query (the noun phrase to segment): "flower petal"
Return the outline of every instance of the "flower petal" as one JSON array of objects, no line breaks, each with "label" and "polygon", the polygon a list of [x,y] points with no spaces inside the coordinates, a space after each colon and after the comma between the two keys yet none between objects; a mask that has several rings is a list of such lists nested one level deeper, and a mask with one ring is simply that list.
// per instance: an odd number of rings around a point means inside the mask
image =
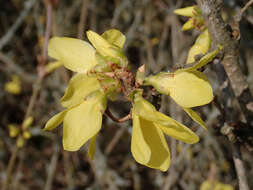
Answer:
[{"label": "flower petal", "polygon": [[181,8],[179,9],[175,9],[174,12],[175,14],[184,16],[188,17],[192,17],[198,14],[200,14],[201,10],[196,6],[190,6],[188,7]]},{"label": "flower petal", "polygon": [[202,127],[207,130],[207,128],[204,121],[202,120],[198,113],[193,110],[189,108],[183,108],[186,113],[197,123]]},{"label": "flower petal", "polygon": [[192,47],[190,48],[187,59],[186,64],[192,63],[195,62],[195,56],[199,54],[206,54],[211,46],[211,37],[207,29],[205,29],[198,37],[196,40],[196,41]]},{"label": "flower petal", "polygon": [[68,111],[65,117],[64,116],[63,135],[63,146],[65,150],[71,151],[75,151],[80,149],[80,147],[96,134],[97,134],[101,127],[102,123],[102,114],[100,110],[101,106],[97,100],[95,99],[97,98],[91,98],[77,106]]},{"label": "flower petal", "polygon": [[137,97],[138,96],[135,96],[135,100],[134,109],[135,114],[146,120],[154,122],[157,122],[161,124],[162,125],[168,125],[170,122],[170,120],[168,120],[169,117],[162,113],[158,112],[154,106],[149,102],[146,100],[141,96]]},{"label": "flower petal", "polygon": [[190,30],[194,28],[194,20],[195,19],[191,18],[182,26],[182,31]]},{"label": "flower petal", "polygon": [[198,142],[199,138],[197,135],[188,128],[182,124],[162,113],[155,110],[154,106],[143,98],[141,97],[135,97],[138,99],[135,102],[133,112],[141,118],[151,122],[156,126],[160,128],[164,133],[177,139],[185,142],[190,144]]},{"label": "flower petal", "polygon": [[204,105],[210,103],[213,99],[213,95],[212,88],[206,76],[202,73],[198,71],[193,71],[191,72],[184,72],[176,74],[171,79],[167,81],[167,87],[169,90],[169,95],[174,99],[176,103],[183,107],[189,108],[192,107]]},{"label": "flower petal", "polygon": [[131,150],[132,154],[136,161],[140,163],[145,165],[150,160],[151,152],[150,148],[149,147],[145,141],[140,125],[140,121],[139,117],[135,114],[134,113],[132,114],[133,120],[133,126],[131,142]]},{"label": "flower petal", "polygon": [[125,35],[123,35],[119,30],[113,29],[109,29],[111,30],[108,30],[102,34],[102,37],[108,41],[110,43],[117,46],[122,49],[124,45],[126,39]]},{"label": "flower petal", "polygon": [[79,104],[84,101],[85,97],[89,95],[91,93],[95,91],[100,89],[101,87],[98,81],[95,77],[88,77],[87,75],[83,74],[76,74],[76,75],[72,77],[66,90],[64,95],[61,99],[61,103],[63,107],[71,107]]},{"label": "flower petal", "polygon": [[221,45],[217,45],[219,46],[213,51],[212,51],[204,56],[195,64],[193,66],[181,69],[178,69],[175,73],[183,72],[187,72],[196,70],[204,66],[215,58],[216,56],[223,48]]},{"label": "flower petal", "polygon": [[[166,115],[168,123],[167,125],[161,125],[160,123],[156,122],[155,125],[160,128],[163,132],[169,136],[170,136],[178,140],[180,140],[186,143],[187,143],[191,144],[196,143],[199,141],[199,137],[192,131],[184,125],[171,118],[167,116]],[[161,113],[158,112],[159,115],[161,115],[161,117],[164,117],[165,115]]]},{"label": "flower petal", "polygon": [[159,73],[158,75],[147,77],[145,80],[145,85],[152,85],[156,90],[162,94],[168,95],[172,97],[176,103],[183,107],[187,107],[188,108],[207,104],[212,101],[213,95],[212,88],[206,76],[202,73],[198,71],[193,71],[189,72],[185,72],[167,73]]},{"label": "flower petal", "polygon": [[153,120],[151,121],[155,120],[151,118],[156,117],[154,116],[155,112],[157,112],[155,107],[150,103],[141,96],[143,95],[137,95],[139,96],[135,96],[134,101],[134,110],[135,114],[144,118],[148,120]]},{"label": "flower petal", "polygon": [[88,71],[92,68],[97,64],[95,57],[95,51],[93,47],[88,43],[84,41],[78,39],[63,37],[54,37],[49,41],[48,52],[49,56],[53,57],[54,58],[63,63],[64,66],[69,69],[75,72],[79,72],[84,73]]},{"label": "flower petal", "polygon": [[[138,163],[148,166],[148,167],[158,169],[162,171],[166,171],[168,168],[170,164],[170,153],[165,139],[161,129],[160,129],[153,124],[153,122],[145,120],[136,116],[136,118],[138,121],[138,125],[134,124],[133,129],[133,133],[131,145],[131,148],[133,156]],[[138,131],[138,135],[134,134]]]},{"label": "flower petal", "polygon": [[45,70],[47,73],[51,73],[52,72],[63,65],[64,64],[59,61],[54,61],[49,63],[45,66]]},{"label": "flower petal", "polygon": [[89,31],[86,32],[87,36],[89,40],[95,48],[102,56],[107,57],[107,56],[111,57],[115,57],[116,55],[115,49],[114,51],[112,48],[113,46],[105,39],[101,36],[95,32],[89,30]]},{"label": "flower petal", "polygon": [[175,75],[174,80],[174,85],[175,86],[170,89],[170,96],[180,105],[187,108],[204,105],[210,103],[213,99],[213,93],[212,88],[207,78],[202,72],[197,71],[193,71],[191,72],[186,72],[180,73]]},{"label": "flower petal", "polygon": [[48,121],[46,124],[44,129],[42,130],[52,130],[61,124],[66,114],[69,110],[70,109],[67,109],[59,113],[54,116],[49,120]]},{"label": "flower petal", "polygon": [[98,134],[94,135],[90,140],[89,148],[88,151],[88,155],[91,160],[95,159],[94,158],[95,151],[96,145],[95,147],[96,139]]}]

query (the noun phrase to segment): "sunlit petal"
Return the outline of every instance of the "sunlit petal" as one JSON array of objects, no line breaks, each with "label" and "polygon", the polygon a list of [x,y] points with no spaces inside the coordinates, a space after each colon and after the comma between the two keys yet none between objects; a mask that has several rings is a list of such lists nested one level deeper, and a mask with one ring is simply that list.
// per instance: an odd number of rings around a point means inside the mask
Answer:
[{"label": "sunlit petal", "polygon": [[196,14],[200,14],[201,10],[196,6],[191,6],[187,7],[176,9],[174,11],[175,14],[184,16],[191,17],[195,16]]},{"label": "sunlit petal", "polygon": [[102,34],[102,37],[108,41],[108,42],[121,48],[123,48],[126,38],[124,34],[122,34],[119,30],[113,29],[109,29],[111,30],[108,30]]},{"label": "sunlit petal", "polygon": [[182,26],[182,31],[190,30],[194,28],[194,20],[195,19],[191,18]]},{"label": "sunlit petal", "polygon": [[203,127],[203,128],[207,130],[207,128],[204,121],[202,120],[198,113],[193,110],[190,108],[183,108],[186,113],[197,123]]},{"label": "sunlit petal", "polygon": [[49,41],[48,52],[49,56],[50,56],[61,62],[67,68],[75,72],[79,72],[84,73],[88,71],[96,65],[95,52],[94,48],[88,43],[84,41],[78,39],[63,37],[54,37]]},{"label": "sunlit petal", "polygon": [[106,40],[101,36],[95,32],[89,30],[89,31],[86,32],[87,36],[89,40],[95,48],[101,55],[105,57],[110,56],[108,57],[113,57],[117,56],[114,54],[116,53],[115,50],[112,49],[113,46]]},{"label": "sunlit petal", "polygon": [[202,57],[197,63],[190,67],[185,68],[181,69],[178,69],[175,73],[183,72],[187,72],[196,70],[204,66],[208,63],[212,61],[216,56],[223,48],[221,45],[218,45],[218,46],[215,50],[210,52]]},{"label": "sunlit petal", "polygon": [[[132,144],[131,142],[132,152],[135,159],[135,160],[141,164],[148,166],[148,167],[158,169],[162,171],[166,171],[168,168],[170,164],[170,153],[165,139],[162,130],[157,127],[153,124],[153,122],[145,120],[141,118],[139,118],[139,125],[135,126],[132,127],[137,128],[139,128],[139,136],[137,137],[141,137],[141,144],[138,138],[134,139],[132,137]],[[143,158],[139,155],[146,155],[145,159],[141,159]],[[145,153],[148,149],[150,154]],[[133,151],[134,147],[136,151]]]},{"label": "sunlit petal", "polygon": [[93,136],[90,140],[89,146],[88,153],[89,158],[93,160],[94,158],[95,151],[96,147],[95,145],[97,136],[99,134],[97,134]]},{"label": "sunlit petal", "polygon": [[210,48],[211,46],[211,37],[207,29],[200,34],[196,40],[196,41],[189,51],[186,63],[193,63],[195,60],[195,56],[201,54],[206,54]]},{"label": "sunlit petal", "polygon": [[65,150],[71,151],[75,151],[80,149],[80,147],[96,134],[97,134],[101,127],[102,121],[102,114],[100,108],[101,107],[95,98],[92,98],[86,101],[85,101],[78,106],[77,106],[69,111],[67,113],[64,118],[63,133],[63,146]]},{"label": "sunlit petal", "polygon": [[213,100],[213,95],[212,88],[206,76],[202,73],[198,71],[190,71],[192,72],[164,73],[160,73],[154,76],[151,76],[145,79],[145,85],[151,85],[159,92],[170,96],[174,99],[176,103],[183,107],[187,107],[187,108],[204,105],[209,103]]},{"label": "sunlit petal", "polygon": [[54,116],[49,120],[48,121],[45,126],[44,130],[52,130],[61,124],[68,110],[68,109],[65,110],[59,113]]},{"label": "sunlit petal", "polygon": [[194,71],[190,72],[184,72],[176,74],[175,75],[172,79],[168,81],[167,85],[169,90],[169,94],[180,106],[188,108],[198,106],[204,105],[210,103],[213,99],[213,93],[212,88],[206,76],[202,73],[198,71]]},{"label": "sunlit petal", "polygon": [[[163,132],[169,136],[170,136],[178,140],[180,140],[186,143],[192,144],[197,142],[199,141],[199,137],[192,131],[188,128],[182,124],[171,118],[166,116],[169,124],[167,125],[162,125],[158,123],[155,123],[156,126],[160,128]],[[158,113],[161,114],[163,113]],[[163,116],[164,118],[164,113]]]},{"label": "sunlit petal", "polygon": [[151,151],[149,147],[144,138],[142,130],[141,131],[140,121],[139,117],[137,115],[133,114],[132,116],[133,122],[132,136],[131,143],[131,150],[132,154],[136,161],[142,164],[147,164],[150,159],[151,153]]},{"label": "sunlit petal", "polygon": [[79,104],[84,101],[85,97],[91,93],[101,88],[99,83],[97,79],[94,77],[88,77],[87,75],[83,74],[76,74],[70,81],[68,87],[65,92],[64,96],[61,99],[61,103],[63,107],[71,107],[76,105]]}]

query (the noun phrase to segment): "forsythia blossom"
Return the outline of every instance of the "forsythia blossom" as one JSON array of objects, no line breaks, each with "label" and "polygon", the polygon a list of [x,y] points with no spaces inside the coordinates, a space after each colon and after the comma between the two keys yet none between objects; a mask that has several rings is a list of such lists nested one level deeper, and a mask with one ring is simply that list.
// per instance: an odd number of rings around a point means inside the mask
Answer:
[{"label": "forsythia blossom", "polygon": [[20,78],[16,75],[12,75],[11,78],[13,79],[9,82],[5,83],[5,87],[4,85],[5,90],[11,94],[17,95],[21,93],[22,89],[21,86],[21,82]]},{"label": "forsythia blossom", "polygon": [[182,31],[194,29],[195,28],[201,30],[202,32],[198,37],[195,42],[194,44],[189,51],[187,59],[186,64],[193,63],[195,60],[195,56],[199,55],[203,55],[207,53],[211,46],[211,37],[209,33],[204,24],[204,20],[201,14],[201,10],[196,6],[189,6],[191,7],[187,7],[174,10],[174,13],[179,15],[189,17],[189,19],[182,27]]},{"label": "forsythia blossom", "polygon": [[162,171],[166,171],[170,164],[170,154],[168,146],[165,139],[164,134],[173,137],[186,143],[192,144],[199,141],[199,137],[193,132],[184,125],[161,113],[156,110],[155,107],[143,98],[140,93],[136,93],[135,95],[133,108],[132,113],[133,123],[133,127],[131,145],[131,149],[133,156],[137,162],[152,168],[159,169]]},{"label": "forsythia blossom", "polygon": [[132,155],[138,163],[163,171],[167,170],[170,164],[170,154],[168,146],[165,139],[164,134],[190,144],[196,143],[199,139],[197,135],[184,125],[157,111],[154,106],[142,97],[143,90],[139,87],[142,85],[152,85],[159,93],[170,95],[195,121],[204,127],[204,123],[198,114],[189,108],[196,106],[204,105],[213,100],[212,88],[204,74],[196,70],[211,60],[216,54],[202,59],[195,65],[187,70],[182,69],[172,73],[161,73],[157,75],[145,77],[143,69],[139,69],[136,80],[128,69],[128,61],[122,51],[126,38],[119,30],[111,29],[100,35],[92,31],[87,31],[87,36],[92,45],[87,42],[77,39],[62,37],[55,37],[50,40],[48,50],[48,55],[57,60],[57,66],[62,65],[72,71],[77,72],[71,79],[64,95],[60,101],[65,110],[57,114],[48,121],[44,130],[51,130],[63,123],[63,146],[65,150],[72,151],[78,150],[88,141],[90,141],[88,154],[92,158],[95,151],[95,143],[97,135],[102,126],[102,117],[107,108],[107,99],[114,100],[117,94],[122,93],[133,105],[131,115],[133,123],[131,146]]}]

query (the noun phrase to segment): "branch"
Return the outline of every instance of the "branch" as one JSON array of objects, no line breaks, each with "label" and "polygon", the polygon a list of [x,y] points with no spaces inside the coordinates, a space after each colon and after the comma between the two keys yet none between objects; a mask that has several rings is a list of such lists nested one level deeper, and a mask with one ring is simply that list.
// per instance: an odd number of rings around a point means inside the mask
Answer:
[{"label": "branch", "polygon": [[52,189],[52,183],[55,176],[55,175],[57,164],[58,159],[59,155],[59,149],[58,144],[55,144],[54,148],[54,152],[51,158],[50,164],[49,165],[47,169],[47,177],[45,185],[44,190],[48,190]]},{"label": "branch", "polygon": [[249,190],[249,188],[247,180],[245,168],[243,164],[243,162],[241,156],[239,145],[234,145],[233,148],[233,159],[235,167],[239,181],[239,186],[240,190]]},{"label": "branch", "polygon": [[77,37],[80,39],[83,39],[83,35],[85,32],[86,23],[88,12],[88,10],[89,0],[83,0],[82,5],[81,13],[80,18],[80,20],[78,26],[78,33]]},{"label": "branch", "polygon": [[28,14],[35,3],[36,2],[38,2],[35,0],[30,0],[24,3],[24,9],[20,14],[16,21],[10,28],[7,32],[0,40],[0,50],[9,42],[17,30],[21,25],[25,19],[28,15]]},{"label": "branch", "polygon": [[247,123],[251,123],[253,119],[253,98],[250,92],[248,83],[246,81],[245,77],[242,72],[241,68],[239,66],[239,42],[233,37],[233,33],[230,27],[223,20],[221,16],[221,10],[222,0],[197,0],[198,4],[202,11],[202,14],[204,18],[209,31],[212,37],[212,39],[215,45],[221,44],[224,48],[224,56],[222,62],[222,64],[230,81],[231,86],[234,94],[238,101],[240,105],[241,110],[246,119]]},{"label": "branch", "polygon": [[23,80],[29,83],[33,83],[36,78],[37,77],[33,74],[26,72],[22,67],[17,64],[8,56],[2,52],[0,50],[0,62],[3,62],[4,64],[2,68],[1,66],[1,70],[4,70],[8,72],[9,73],[15,73],[21,77],[22,79]]},{"label": "branch", "polygon": [[238,21],[240,21],[242,17],[244,12],[252,5],[253,1],[253,0],[250,0],[250,1],[246,3],[246,4],[240,11],[238,17]]}]

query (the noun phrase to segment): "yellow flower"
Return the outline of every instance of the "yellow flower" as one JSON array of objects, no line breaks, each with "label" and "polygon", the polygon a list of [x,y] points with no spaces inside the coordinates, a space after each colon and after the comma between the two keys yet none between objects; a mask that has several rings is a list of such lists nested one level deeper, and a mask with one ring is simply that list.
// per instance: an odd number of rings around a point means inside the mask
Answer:
[{"label": "yellow flower", "polygon": [[147,77],[145,80],[145,84],[153,86],[156,90],[162,94],[168,95],[178,104],[183,107],[188,108],[199,106],[207,104],[211,102],[213,98],[213,93],[212,88],[206,76],[202,72],[194,70],[196,71],[168,73],[163,72],[158,74],[154,76]]},{"label": "yellow flower", "polygon": [[194,28],[200,29],[203,25],[204,27],[204,20],[201,14],[201,10],[196,6],[189,6],[191,7],[187,7],[173,10],[175,11],[173,12],[178,15],[189,17],[189,19],[182,27],[182,31],[190,30]]},{"label": "yellow flower", "polygon": [[[98,90],[85,97],[85,99],[81,102],[73,101],[69,101],[67,105],[70,106],[65,110],[59,113],[50,119],[47,123],[44,129],[47,130],[52,130],[63,122],[63,146],[65,150],[72,151],[76,151],[80,149],[82,145],[83,145],[89,140],[93,139],[97,134],[101,128],[102,122],[102,116],[106,108],[106,99],[104,93]],[[74,97],[70,97],[69,100],[70,100]],[[93,145],[92,148],[96,148]],[[96,152],[94,150],[90,152]],[[72,96],[76,96],[76,94]]]},{"label": "yellow flower", "polygon": [[10,124],[8,125],[9,131],[9,136],[13,138],[18,136],[20,132],[20,130],[18,126],[19,125],[14,124]]},{"label": "yellow flower", "polygon": [[72,71],[76,72],[85,73],[95,66],[97,63],[95,56],[95,49],[88,43],[84,41],[78,39],[63,37],[55,37],[49,40],[48,53],[50,57],[54,58],[62,63],[64,66]]},{"label": "yellow flower", "polygon": [[86,73],[99,64],[96,58],[96,51],[103,56],[113,59],[116,59],[122,61],[124,58],[123,54],[121,54],[121,50],[123,46],[125,41],[125,37],[122,33],[115,29],[112,29],[107,31],[101,36],[94,32],[90,31],[87,32],[87,37],[91,42],[95,49],[87,42],[77,39],[73,38],[61,37],[54,37],[49,41],[48,52],[49,56],[56,59],[61,63],[67,68],[75,72]]},{"label": "yellow flower", "polygon": [[182,31],[190,30],[194,28],[194,20],[195,19],[191,18],[182,26]]},{"label": "yellow flower", "polygon": [[23,129],[27,129],[32,125],[34,118],[30,116],[28,117],[23,121],[22,126]]},{"label": "yellow flower", "polygon": [[164,136],[164,133],[170,136],[187,143],[191,144],[195,143],[199,141],[199,137],[193,132],[184,125],[161,113],[156,111],[155,107],[143,98],[140,93],[135,94],[133,110],[132,111],[133,127],[131,145],[131,151],[133,156],[137,162],[146,166],[164,171],[166,171],[170,165],[170,154],[169,149]]},{"label": "yellow flower", "polygon": [[20,94],[22,89],[21,88],[21,83],[20,78],[16,75],[12,75],[11,77],[11,81],[6,83],[5,86],[5,90],[11,94],[18,95],[16,94]]},{"label": "yellow flower", "polygon": [[94,77],[90,77],[84,74],[82,74],[78,73],[72,77],[66,90],[64,95],[61,99],[61,104],[62,106],[67,108],[72,107],[81,103],[82,103],[85,98],[90,94],[98,90],[100,90],[102,89],[98,80]]},{"label": "yellow flower", "polygon": [[189,17],[193,17],[197,15],[201,15],[201,10],[196,6],[191,6],[187,7],[173,10],[175,11],[173,12],[178,15]]},{"label": "yellow flower", "polygon": [[193,46],[190,48],[187,59],[186,64],[193,63],[195,60],[195,56],[201,54],[206,54],[210,48],[211,46],[211,37],[207,29],[205,29],[198,37],[195,42]]},{"label": "yellow flower", "polygon": [[208,53],[202,57],[201,58],[198,62],[193,65],[193,66],[181,69],[179,69],[174,73],[187,72],[194,71],[204,66],[213,60],[216,56],[223,48],[221,45],[217,45],[219,46],[214,50]]},{"label": "yellow flower", "polygon": [[199,124],[204,128],[207,129],[204,122],[201,118],[196,112],[190,108],[203,105],[210,103],[213,99],[213,93],[212,88],[207,78],[202,72],[195,70],[192,71],[186,71],[171,73],[166,73],[164,72],[154,76],[147,77],[145,80],[145,85],[152,85],[156,90],[162,94],[169,95],[177,104],[181,106],[184,110],[193,120]]}]

